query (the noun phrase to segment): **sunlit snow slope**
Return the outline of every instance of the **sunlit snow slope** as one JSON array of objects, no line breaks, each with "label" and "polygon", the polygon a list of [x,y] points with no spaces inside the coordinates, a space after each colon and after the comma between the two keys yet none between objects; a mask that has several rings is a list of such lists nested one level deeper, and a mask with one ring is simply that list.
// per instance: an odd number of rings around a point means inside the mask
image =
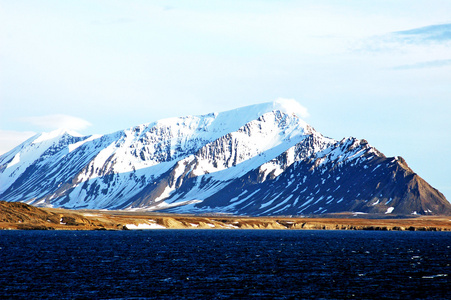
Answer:
[{"label": "sunlit snow slope", "polygon": [[441,193],[434,189],[410,169],[401,157],[387,158],[364,140],[349,138],[338,141],[323,136],[299,118],[302,108],[294,101],[283,100],[240,108],[222,113],[166,119],[102,136],[83,136],[63,130],[37,135],[0,157],[0,200],[25,202],[35,205],[82,209],[139,209],[197,213],[225,213],[255,215],[292,215],[343,212],[347,211],[390,214],[451,214],[451,206]]}]

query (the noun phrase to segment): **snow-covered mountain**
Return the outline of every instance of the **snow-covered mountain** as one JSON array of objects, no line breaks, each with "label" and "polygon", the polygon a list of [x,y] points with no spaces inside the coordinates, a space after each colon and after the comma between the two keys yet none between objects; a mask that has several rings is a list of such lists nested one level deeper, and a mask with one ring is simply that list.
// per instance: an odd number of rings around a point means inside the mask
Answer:
[{"label": "snow-covered mountain", "polygon": [[36,135],[0,157],[0,200],[26,202],[33,205],[60,207],[75,209],[139,209],[197,213],[228,213],[246,215],[291,215],[348,212],[407,214],[451,214],[451,205],[440,192],[434,189],[410,169],[401,157],[387,158],[364,140],[347,138],[337,141],[323,136],[299,118],[300,108],[296,101],[280,100],[219,113],[166,119],[106,135],[84,136],[62,130]]}]

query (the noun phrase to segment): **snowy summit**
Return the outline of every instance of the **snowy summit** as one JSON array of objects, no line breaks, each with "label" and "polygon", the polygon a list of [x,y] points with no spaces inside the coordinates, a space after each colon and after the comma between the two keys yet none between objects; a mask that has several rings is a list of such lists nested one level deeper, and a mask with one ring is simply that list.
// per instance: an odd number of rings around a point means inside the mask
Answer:
[{"label": "snowy summit", "polygon": [[338,141],[325,137],[302,120],[309,112],[293,99],[279,99],[273,102],[248,106],[228,111],[203,115],[171,118],[137,126],[110,134],[91,136],[84,136],[63,130],[37,135],[0,157],[0,199],[8,201],[20,201],[35,205],[82,209],[164,210],[174,212],[205,213],[224,213],[254,215],[293,215],[350,212],[392,214],[451,214],[451,206],[442,194],[434,189],[408,167],[401,157],[387,158],[364,140],[348,138]]}]

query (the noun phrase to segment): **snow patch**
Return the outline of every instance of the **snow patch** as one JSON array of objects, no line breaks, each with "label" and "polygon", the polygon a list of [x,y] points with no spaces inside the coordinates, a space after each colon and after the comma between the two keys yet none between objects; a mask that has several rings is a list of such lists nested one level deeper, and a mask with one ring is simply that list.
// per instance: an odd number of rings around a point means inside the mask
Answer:
[{"label": "snow patch", "polygon": [[155,223],[148,224],[144,224],[142,223],[137,225],[133,224],[128,224],[124,225],[125,228],[129,230],[134,230],[151,229],[165,229],[167,228],[163,226]]},{"label": "snow patch", "polygon": [[360,212],[355,212],[354,211],[353,216],[363,215],[366,215],[368,213]]}]

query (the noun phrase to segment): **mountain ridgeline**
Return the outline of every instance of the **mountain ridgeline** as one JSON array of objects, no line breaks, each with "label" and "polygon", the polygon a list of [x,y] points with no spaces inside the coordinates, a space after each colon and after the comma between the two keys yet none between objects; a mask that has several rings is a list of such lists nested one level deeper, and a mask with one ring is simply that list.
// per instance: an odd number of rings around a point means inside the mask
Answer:
[{"label": "mountain ridgeline", "polygon": [[105,135],[82,136],[63,130],[36,135],[0,157],[0,200],[15,202],[19,201],[34,205],[79,209],[161,210],[182,213],[228,213],[238,215],[268,216],[275,215],[299,215],[350,212],[407,215],[451,215],[451,205],[440,192],[432,187],[414,172],[401,157],[386,157],[364,140],[345,138],[339,141],[325,137],[301,120],[297,102],[291,101],[276,101],[219,113],[166,119]]}]

